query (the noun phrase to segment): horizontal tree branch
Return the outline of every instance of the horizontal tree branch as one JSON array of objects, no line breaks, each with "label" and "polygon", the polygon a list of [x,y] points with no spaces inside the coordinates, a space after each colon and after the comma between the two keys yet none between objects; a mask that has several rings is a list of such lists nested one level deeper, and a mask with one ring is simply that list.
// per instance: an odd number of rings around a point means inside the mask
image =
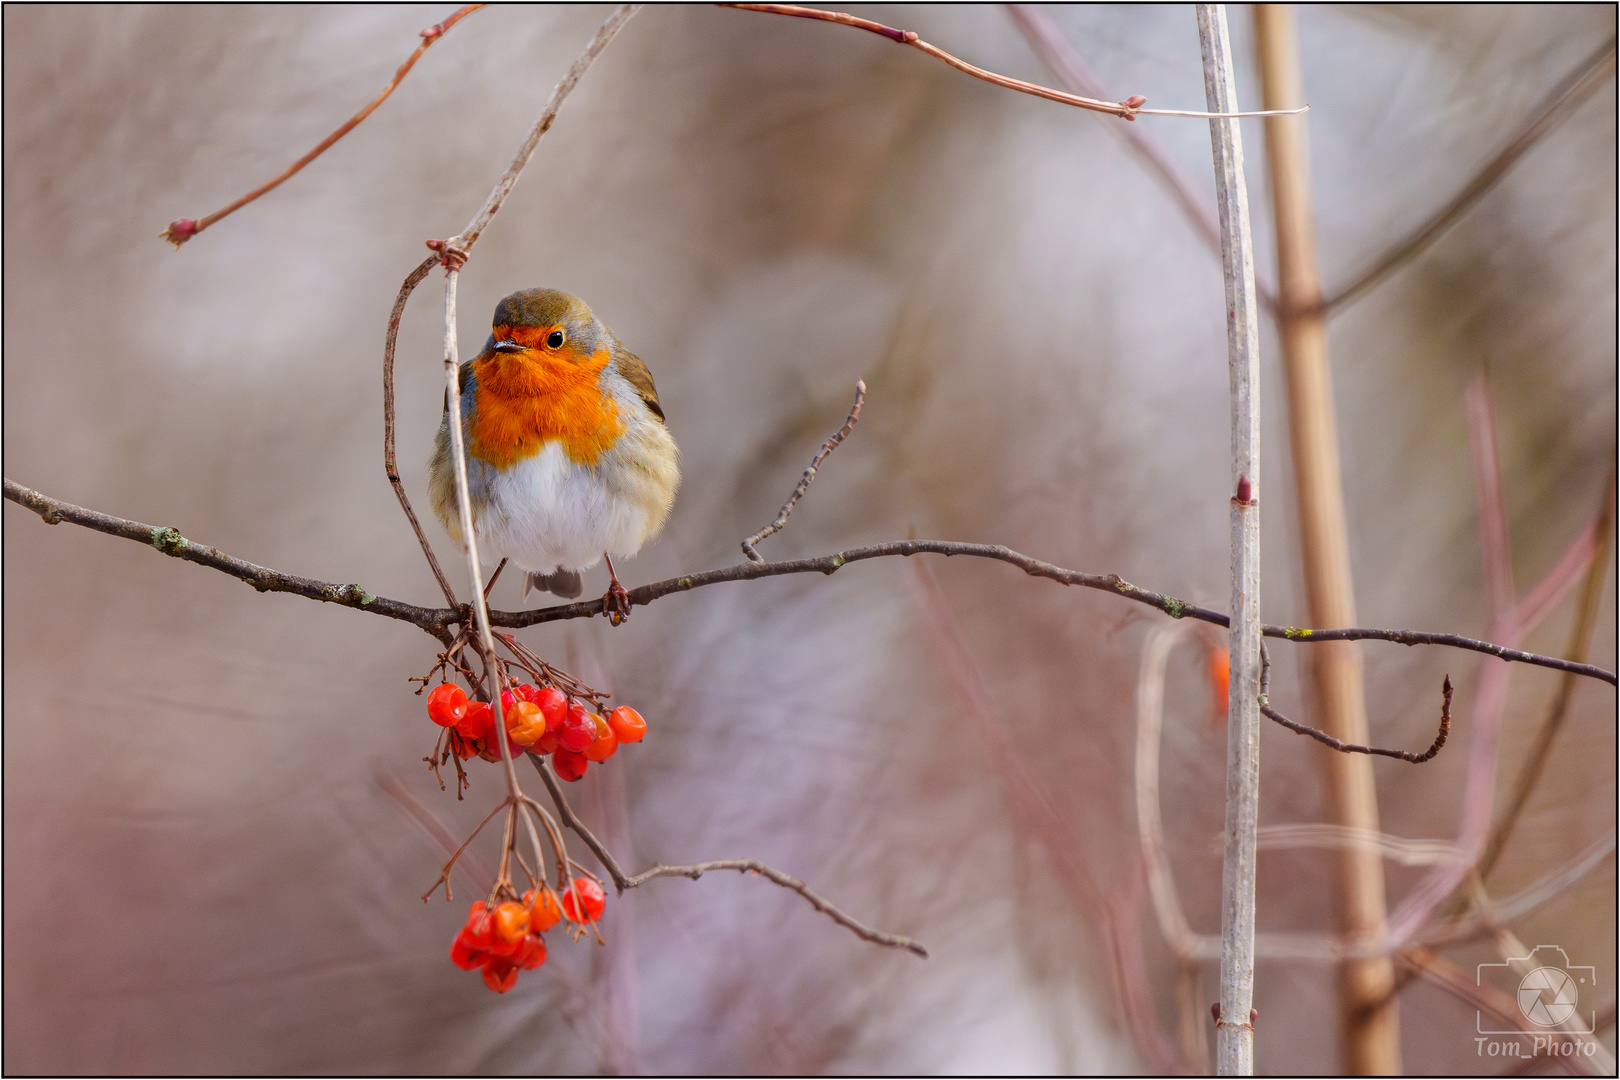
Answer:
[{"label": "horizontal tree branch", "polygon": [[165,555],[213,568],[250,584],[260,592],[286,592],[415,624],[448,645],[451,639],[448,627],[455,621],[438,618],[437,612],[372,594],[357,584],[339,584],[282,573],[226,554],[210,546],[187,539],[172,527],[157,527],[109,515],[52,499],[7,478],[3,479],[4,497],[37,513],[45,523],[53,525],[65,521],[94,530],[147,544]]},{"label": "horizontal tree branch", "polygon": [[[444,642],[468,617],[467,609],[425,608],[373,595],[357,585],[343,585],[289,575],[234,558],[183,537],[173,528],[160,528],[95,512],[45,496],[5,478],[4,498],[30,508],[49,524],[64,521],[149,544],[163,553],[223,571],[265,591],[288,592],[412,623]],[[1226,614],[1134,585],[1113,574],[1093,574],[1062,568],[1001,546],[919,539],[871,545],[810,559],[758,563],[746,562],[723,568],[667,579],[628,591],[630,605],[646,605],[664,596],[719,583],[804,573],[831,574],[849,564],[884,557],[926,554],[983,558],[1006,562],[1032,576],[1108,592],[1154,608],[1174,618],[1193,618],[1223,627],[1229,625]],[[1395,629],[1358,628],[1335,630],[1315,630],[1266,624],[1264,635],[1299,642],[1378,640],[1407,645],[1436,644],[1483,653],[1503,660],[1571,672],[1615,685],[1616,674],[1599,666],[1518,650],[1459,635]],[[510,629],[603,615],[601,602],[594,600],[519,612],[491,612],[491,624]]]}]

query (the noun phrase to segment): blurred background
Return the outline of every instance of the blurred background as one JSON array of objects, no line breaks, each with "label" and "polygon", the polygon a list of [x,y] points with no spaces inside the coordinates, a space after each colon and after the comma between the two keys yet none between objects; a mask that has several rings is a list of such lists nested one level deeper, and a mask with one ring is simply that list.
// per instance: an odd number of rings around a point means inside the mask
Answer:
[{"label": "blurred background", "polygon": [[[1137,668],[1153,612],[983,561],[896,559],[667,597],[613,630],[600,620],[526,630],[528,645],[645,713],[650,737],[568,790],[627,867],[752,855],[801,878],[860,919],[926,943],[930,960],[863,944],[783,889],[730,874],[660,881],[609,903],[605,947],[556,939],[548,965],[499,998],[445,956],[497,848],[481,838],[451,904],[419,901],[446,855],[420,815],[464,835],[502,791],[491,765],[459,804],[422,767],[434,734],[406,677],[427,672],[438,644],[411,626],[278,594],[8,505],[4,512],[5,1070],[16,1073],[555,1072],[1125,1072],[1173,1067],[1182,1014],[1219,996],[1212,964],[1183,989],[1145,897],[1131,780]],[[713,8],[653,7],[638,14],[590,70],[461,276],[461,350],[476,350],[500,296],[541,284],[579,293],[650,366],[683,457],[684,485],[666,533],[621,570],[630,586],[738,561],[738,540],[769,521],[865,377],[864,417],[766,556],[801,557],[908,535],[999,544],[1223,609],[1228,592],[1227,378],[1220,264],[1101,117],[992,87],[875,36],[837,26]],[[4,14],[4,474],[56,498],[161,526],[257,563],[431,606],[438,593],[381,468],[380,359],[388,308],[424,243],[463,228],[607,7],[488,8],[452,29],[373,116],[298,177],[175,252],[156,235],[174,217],[201,217],[276,174],[372,97],[446,7],[6,7]],[[1611,79],[1418,260],[1332,318],[1331,339],[1360,623],[1483,635],[1488,624],[1463,388],[1487,370],[1498,419],[1514,573],[1525,591],[1596,515],[1615,456],[1615,101]],[[1330,292],[1453,197],[1558,81],[1614,33],[1613,7],[1452,6],[1299,11],[1323,276]],[[1168,850],[1193,929],[1218,934],[1224,740],[1199,649],[1171,656],[1161,771]],[[1522,889],[1614,833],[1614,690],[1585,680],[1492,887]],[[1114,93],[1169,108],[1205,107],[1191,7],[1050,8],[1049,14]],[[1306,960],[1260,964],[1260,1072],[1337,1071],[1334,968]],[[1374,740],[1419,748],[1433,735],[1434,687],[1451,672],[1463,715],[1481,664],[1474,653],[1364,645]],[[1265,324],[1264,608],[1269,622],[1305,623],[1276,337]],[[406,311],[398,367],[400,471],[419,510],[440,406],[442,293],[435,274]],[[1596,968],[1599,1008],[1614,1019],[1615,868],[1612,856],[1512,928]],[[1004,8],[857,7],[989,69],[1057,86]],[[1470,731],[1430,765],[1376,764],[1384,828],[1400,838],[1454,838]],[[1418,981],[1401,994],[1405,1066],[1412,1072],[1478,1072],[1473,1007]],[[1259,928],[1331,931],[1331,850],[1261,854]],[[1262,825],[1320,822],[1317,747],[1274,726],[1263,734]],[[1555,673],[1517,667],[1503,724],[1504,787],[1559,683]],[[1212,201],[1208,124],[1146,117],[1137,123]],[[1260,272],[1275,278],[1261,122],[1243,121]],[[1274,701],[1298,719],[1311,715],[1302,646],[1274,645]],[[1241,100],[1258,108],[1249,9],[1231,8]],[[1538,652],[1566,649],[1577,605],[1567,598],[1524,643]],[[1614,575],[1607,568],[1592,661],[1615,667]],[[427,528],[459,590],[466,579],[432,515]],[[1498,954],[1484,941],[1448,952],[1467,971]],[[1389,864],[1392,904],[1423,872]],[[509,574],[494,603],[522,604]]]}]

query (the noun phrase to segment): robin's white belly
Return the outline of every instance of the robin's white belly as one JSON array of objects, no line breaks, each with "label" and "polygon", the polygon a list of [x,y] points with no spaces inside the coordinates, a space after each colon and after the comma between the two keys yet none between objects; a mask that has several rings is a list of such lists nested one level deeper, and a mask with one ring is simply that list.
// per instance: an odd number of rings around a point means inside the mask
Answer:
[{"label": "robin's white belly", "polygon": [[597,470],[573,463],[559,442],[550,442],[536,455],[491,476],[487,501],[483,501],[475,526],[482,557],[493,561],[507,556],[522,570],[549,572],[557,568],[581,570],[594,566],[606,552],[615,556],[633,554],[641,547],[648,530],[648,511],[612,492],[602,481]]}]

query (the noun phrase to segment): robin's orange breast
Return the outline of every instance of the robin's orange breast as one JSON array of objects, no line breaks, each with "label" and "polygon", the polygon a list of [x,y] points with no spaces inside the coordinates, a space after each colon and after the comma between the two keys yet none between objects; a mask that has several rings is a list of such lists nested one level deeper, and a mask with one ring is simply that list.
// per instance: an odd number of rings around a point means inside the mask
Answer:
[{"label": "robin's orange breast", "polygon": [[548,354],[532,348],[527,353],[500,353],[474,361],[476,415],[469,448],[472,455],[501,469],[535,455],[550,441],[559,441],[573,462],[590,466],[623,432],[624,424],[611,397],[603,392],[598,381],[611,356],[605,347],[584,358],[563,350]]}]

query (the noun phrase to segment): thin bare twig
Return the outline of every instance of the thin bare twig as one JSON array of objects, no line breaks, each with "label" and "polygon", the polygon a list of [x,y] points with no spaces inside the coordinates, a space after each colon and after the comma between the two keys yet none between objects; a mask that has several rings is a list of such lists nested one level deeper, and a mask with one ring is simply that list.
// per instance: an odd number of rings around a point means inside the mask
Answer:
[{"label": "thin bare twig", "polygon": [[637,4],[623,4],[611,14],[554,89],[540,116],[524,138],[507,170],[497,182],[484,204],[466,228],[456,237],[444,243],[464,255],[469,251],[500,208],[532,156],[541,138],[551,127],[563,104],[591,65],[624,25],[641,7]]},{"label": "thin bare twig", "polygon": [[1240,112],[1217,114],[1202,112],[1143,108],[1146,99],[1138,95],[1121,102],[1102,101],[1056,90],[982,69],[920,39],[919,35],[845,13],[787,4],[726,3],[717,6],[831,22],[871,32],[919,50],[969,75],[994,85],[1064,104],[1133,120],[1139,115],[1152,115],[1200,118],[1230,118],[1295,114],[1307,109],[1297,109],[1280,112]]},{"label": "thin bare twig", "polygon": [[851,432],[858,420],[866,391],[864,380],[857,380],[853,404],[843,426],[826,441],[803,474],[802,478],[772,523],[741,542],[741,550],[751,562],[762,563],[766,560],[755,551],[755,546],[784,527],[797,502],[806,494],[817,473],[817,469],[830,454]]},{"label": "thin bare twig", "polygon": [[1391,757],[1416,764],[1424,763],[1435,757],[1445,744],[1449,735],[1452,685],[1448,674],[1443,681],[1443,701],[1437,736],[1429,748],[1421,753],[1345,742],[1318,729],[1292,721],[1265,703],[1261,705],[1261,713],[1269,719],[1297,733],[1306,735],[1339,752]]},{"label": "thin bare twig", "polygon": [[410,523],[425,557],[450,606],[455,609],[459,604],[415,513],[403,486],[397,467],[395,440],[395,418],[394,369],[398,332],[404,310],[410,295],[439,262],[438,257],[429,257],[410,273],[404,281],[398,294],[387,326],[383,367],[384,443],[385,471],[398,500]]},{"label": "thin bare twig", "polygon": [[1357,299],[1428,248],[1500,180],[1523,155],[1573,113],[1577,107],[1599,89],[1614,69],[1617,43],[1613,37],[1605,45],[1580,64],[1544,98],[1530,122],[1444,207],[1397,243],[1343,287],[1321,301],[1321,309],[1330,312]]},{"label": "thin bare twig", "polygon": [[632,888],[661,877],[685,877],[696,880],[708,871],[729,870],[755,874],[799,894],[815,909],[850,931],[863,940],[888,947],[901,948],[925,959],[928,955],[926,948],[908,937],[877,931],[856,920],[818,895],[802,881],[753,858],[716,860],[695,864],[679,866],[657,865],[629,879],[627,886]]},{"label": "thin bare twig", "polygon": [[481,3],[463,5],[441,22],[420,32],[421,43],[396,71],[392,79],[376,98],[278,176],[217,211],[198,220],[182,218],[171,223],[160,236],[177,248],[213,224],[272,190],[294,175],[323,153],[365,119],[387,99],[426,50],[454,25],[467,15],[486,5]]},{"label": "thin bare twig", "polygon": [[609,852],[571,809],[559,786],[544,763],[534,757],[535,767],[549,791],[563,823],[578,835],[606,869],[620,893],[661,877],[685,877],[695,880],[711,870],[730,870],[755,874],[798,893],[815,909],[864,940],[887,947],[902,948],[924,958],[928,956],[926,948],[909,938],[875,930],[856,920],[818,895],[802,881],[754,859],[728,859],[681,866],[657,865],[634,876],[627,876]]},{"label": "thin bare twig", "polygon": [[564,826],[574,831],[608,872],[620,895],[630,886],[629,880],[612,855],[573,811],[562,792],[546,761],[531,755],[531,762],[547,788]]},{"label": "thin bare twig", "polygon": [[[187,540],[173,529],[163,529],[101,513],[56,500],[5,479],[4,497],[37,513],[48,525],[63,521],[149,544],[162,553],[215,568],[265,591],[287,592],[413,623],[448,646],[454,636],[447,628],[460,625],[467,617],[466,608],[426,608],[374,596],[357,585],[345,585],[288,575],[226,556],[213,549]],[[1113,574],[1090,574],[1055,566],[1001,546],[912,539],[852,549],[812,559],[758,563],[742,562],[726,568],[676,577],[629,591],[631,605],[647,605],[661,597],[715,584],[802,573],[831,574],[852,563],[893,556],[910,557],[921,553],[994,559],[1017,567],[1032,576],[1103,591],[1155,608],[1174,618],[1191,618],[1225,627],[1227,615],[1134,585]],[[1305,643],[1334,640],[1380,640],[1410,646],[1428,644],[1451,646],[1511,661],[1578,674],[1615,685],[1617,675],[1599,666],[1517,650],[1460,635],[1393,629],[1314,630],[1265,624],[1264,635]],[[492,625],[510,629],[603,615],[599,601],[591,601],[520,612],[491,611]]]}]

